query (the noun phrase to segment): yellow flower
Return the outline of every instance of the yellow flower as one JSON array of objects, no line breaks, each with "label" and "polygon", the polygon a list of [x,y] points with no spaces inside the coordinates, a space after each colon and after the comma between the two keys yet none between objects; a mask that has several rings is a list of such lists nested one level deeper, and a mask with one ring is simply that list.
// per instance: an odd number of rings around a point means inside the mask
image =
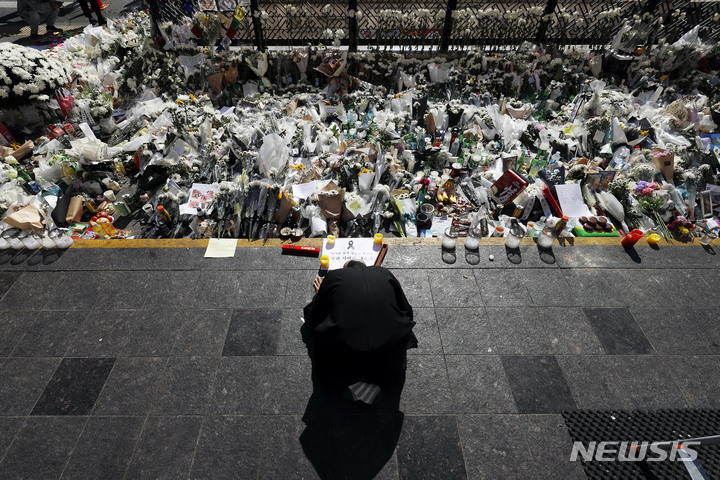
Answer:
[{"label": "yellow flower", "polygon": [[190,99],[194,102],[195,100],[196,102],[196,97],[192,94],[189,94]]},{"label": "yellow flower", "polygon": [[689,232],[689,230],[685,227],[680,227],[679,229],[679,233],[683,236],[687,235]]},{"label": "yellow flower", "polygon": [[182,100],[178,99],[175,100],[176,104],[181,105],[184,103]]}]

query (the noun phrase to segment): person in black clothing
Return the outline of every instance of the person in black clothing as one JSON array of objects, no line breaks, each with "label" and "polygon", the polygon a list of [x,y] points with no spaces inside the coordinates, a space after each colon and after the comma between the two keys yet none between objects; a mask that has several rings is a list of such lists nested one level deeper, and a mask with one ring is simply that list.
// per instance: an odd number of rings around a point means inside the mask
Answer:
[{"label": "person in black clothing", "polygon": [[348,396],[348,386],[352,392],[352,398],[369,402],[362,396],[367,387],[376,386],[383,391],[391,390],[404,384],[406,365],[406,349],[417,347],[417,340],[412,331],[414,325],[412,309],[398,281],[389,270],[378,266],[367,266],[361,261],[351,260],[341,269],[331,271],[323,278],[316,279],[314,283],[316,294],[311,303],[305,307],[305,330],[309,329],[312,342],[311,355],[314,359],[315,374],[320,382]]},{"label": "person in black clothing", "polygon": [[[93,25],[98,25],[102,26],[107,24],[107,20],[103,16],[101,12],[102,8],[101,2],[97,0],[78,0],[84,15],[87,17],[89,22]],[[97,21],[93,18],[92,14],[93,10],[97,16]]]}]

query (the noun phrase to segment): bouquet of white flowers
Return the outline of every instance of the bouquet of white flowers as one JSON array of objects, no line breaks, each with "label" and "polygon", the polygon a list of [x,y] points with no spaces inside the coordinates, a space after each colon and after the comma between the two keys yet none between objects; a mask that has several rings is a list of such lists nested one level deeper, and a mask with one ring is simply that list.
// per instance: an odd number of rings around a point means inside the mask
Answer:
[{"label": "bouquet of white flowers", "polygon": [[0,46],[0,103],[3,107],[24,104],[29,100],[48,100],[55,90],[71,81],[71,71],[69,67],[40,51],[12,43],[2,42]]}]

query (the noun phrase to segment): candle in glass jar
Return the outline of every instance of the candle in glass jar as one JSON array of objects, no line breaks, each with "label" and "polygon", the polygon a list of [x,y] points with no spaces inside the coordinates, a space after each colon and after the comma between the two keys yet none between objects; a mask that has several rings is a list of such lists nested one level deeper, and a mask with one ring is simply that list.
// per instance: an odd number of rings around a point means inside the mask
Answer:
[{"label": "candle in glass jar", "polygon": [[450,249],[455,248],[456,244],[456,235],[450,232],[450,228],[447,228],[443,237],[442,244],[443,248]]}]

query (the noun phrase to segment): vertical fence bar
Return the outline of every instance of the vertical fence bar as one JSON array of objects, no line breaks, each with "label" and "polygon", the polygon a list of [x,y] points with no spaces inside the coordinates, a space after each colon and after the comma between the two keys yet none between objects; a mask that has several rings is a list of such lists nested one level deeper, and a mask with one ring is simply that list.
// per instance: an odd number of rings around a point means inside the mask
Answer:
[{"label": "vertical fence bar", "polygon": [[452,13],[457,7],[457,0],[448,0],[444,25],[441,42],[441,46],[440,51],[444,52],[448,52],[452,29],[453,24],[452,19]]},{"label": "vertical fence bar", "polygon": [[357,0],[348,0],[348,12],[352,12],[348,19],[349,25],[349,51],[353,52],[357,51],[358,39],[358,26],[357,17],[355,14],[358,10],[358,4]]},{"label": "vertical fence bar", "polygon": [[[537,43],[544,43],[546,39],[547,34],[547,30],[549,23],[544,17],[553,13],[557,5],[557,0],[548,0],[545,9],[543,13],[543,18],[538,26],[537,39],[536,38]],[[557,39],[557,41],[561,41],[563,39]]]},{"label": "vertical fence bar", "polygon": [[261,21],[260,16],[260,9],[258,0],[250,0],[250,7],[255,36],[255,45],[258,50],[265,50],[265,44]]}]

